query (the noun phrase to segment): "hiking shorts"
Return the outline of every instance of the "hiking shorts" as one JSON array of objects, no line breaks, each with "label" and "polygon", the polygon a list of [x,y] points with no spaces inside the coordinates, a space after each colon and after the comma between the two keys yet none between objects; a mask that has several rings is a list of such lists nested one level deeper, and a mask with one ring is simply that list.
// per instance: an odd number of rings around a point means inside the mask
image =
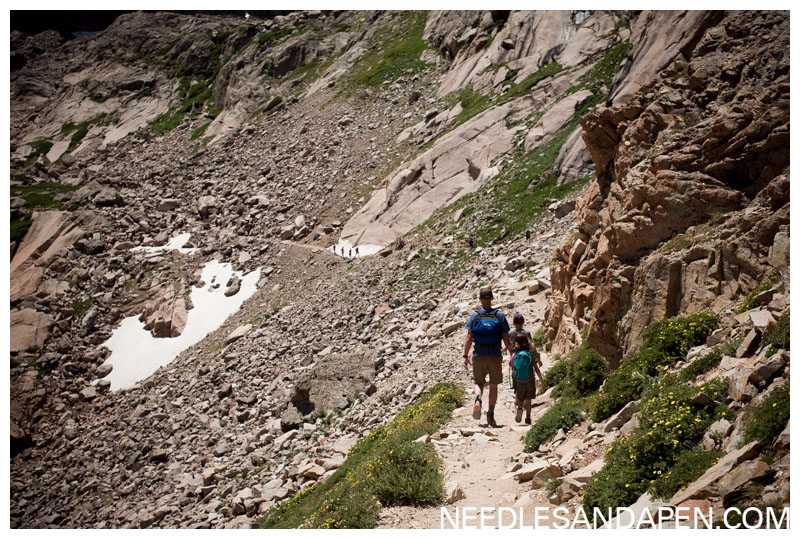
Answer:
[{"label": "hiking shorts", "polygon": [[501,384],[503,379],[502,370],[502,362],[503,360],[501,356],[475,356],[472,358],[473,366],[473,379],[475,383],[482,386],[486,383],[485,379],[487,374],[489,375],[489,384]]},{"label": "hiking shorts", "polygon": [[521,382],[514,380],[514,390],[515,396],[518,401],[524,401],[522,400],[532,399],[536,397],[536,388],[534,380],[530,380],[526,382]]}]

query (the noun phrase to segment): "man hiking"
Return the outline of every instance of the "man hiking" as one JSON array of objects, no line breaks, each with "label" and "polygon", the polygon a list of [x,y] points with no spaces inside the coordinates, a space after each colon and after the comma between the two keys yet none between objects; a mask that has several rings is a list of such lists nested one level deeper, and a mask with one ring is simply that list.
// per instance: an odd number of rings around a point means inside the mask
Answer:
[{"label": "man hiking", "polygon": [[497,427],[494,416],[494,412],[498,391],[498,386],[502,381],[502,361],[501,342],[505,343],[505,348],[510,349],[511,345],[508,337],[509,327],[508,323],[503,312],[492,308],[493,294],[491,288],[482,288],[479,295],[482,308],[472,313],[466,324],[467,332],[464,349],[464,368],[469,370],[470,360],[470,349],[474,341],[475,345],[472,361],[475,398],[473,409],[473,415],[474,419],[480,419],[483,389],[486,384],[486,375],[489,374],[489,400],[487,414],[487,422],[492,427]]}]

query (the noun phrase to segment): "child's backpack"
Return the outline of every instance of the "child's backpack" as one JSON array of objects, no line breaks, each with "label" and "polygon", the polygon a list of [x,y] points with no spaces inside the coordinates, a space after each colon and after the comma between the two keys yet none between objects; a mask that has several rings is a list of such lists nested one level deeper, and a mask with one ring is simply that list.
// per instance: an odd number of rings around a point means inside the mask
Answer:
[{"label": "child's backpack", "polygon": [[515,351],[512,363],[512,375],[515,380],[519,382],[526,382],[533,379],[533,360],[529,351],[524,350],[520,350],[516,352]]}]

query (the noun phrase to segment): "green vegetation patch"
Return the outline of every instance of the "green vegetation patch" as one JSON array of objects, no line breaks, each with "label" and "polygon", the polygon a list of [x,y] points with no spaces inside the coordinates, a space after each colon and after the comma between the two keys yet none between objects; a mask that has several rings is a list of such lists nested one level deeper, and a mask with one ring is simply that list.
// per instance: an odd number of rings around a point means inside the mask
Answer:
[{"label": "green vegetation patch", "polygon": [[751,422],[747,429],[745,437],[746,443],[757,440],[766,446],[771,445],[777,436],[782,432],[789,420],[790,404],[790,394],[789,383],[783,387],[776,389],[755,411]]},{"label": "green vegetation patch", "polygon": [[405,270],[401,268],[395,271],[395,278],[400,278],[404,275],[408,282],[414,285],[415,290],[438,289],[446,285],[452,278],[462,274],[467,269],[470,253],[468,248],[448,248],[446,249],[423,249]]},{"label": "green vegetation patch", "polygon": [[773,269],[751,292],[746,295],[741,304],[735,311],[735,314],[740,314],[757,307],[762,304],[757,298],[757,296],[771,288],[777,281],[779,274],[777,269]]},{"label": "green vegetation patch", "polygon": [[659,476],[652,484],[651,491],[661,499],[668,500],[681,489],[685,489],[689,484],[697,479],[709,468],[715,464],[725,453],[717,450],[707,451],[698,447],[684,450],[675,457],[675,461],[669,471]]},{"label": "green vegetation patch", "polygon": [[594,406],[592,417],[596,423],[611,416],[629,402],[637,398],[644,388],[647,378],[655,376],[663,369],[683,358],[691,347],[704,343],[709,334],[718,327],[716,316],[709,312],[701,312],[671,320],[665,319],[650,326],[643,334],[643,344],[637,351],[623,358],[618,369],[613,372],[605,383]]},{"label": "green vegetation patch", "polygon": [[95,303],[95,299],[90,297],[89,298],[79,299],[74,300],[72,304],[72,309],[74,310],[77,317],[80,318],[84,317],[87,313],[90,307]]},{"label": "green vegetation patch", "polygon": [[193,141],[203,136],[208,127],[211,125],[211,122],[207,122],[193,130],[189,141]]},{"label": "green vegetation patch", "polygon": [[166,112],[158,116],[150,127],[151,132],[155,134],[169,132],[180,124],[187,113],[192,118],[213,102],[213,96],[212,89],[206,81],[201,81],[192,83],[188,77],[182,77],[179,86],[179,92],[184,98],[182,102],[176,107],[172,107]]},{"label": "green vegetation patch", "polygon": [[776,327],[766,336],[766,343],[771,345],[770,352],[773,353],[780,349],[790,350],[790,311],[788,308],[778,320]]},{"label": "green vegetation patch", "polygon": [[70,122],[64,123],[61,128],[61,134],[64,135],[72,134],[68,151],[71,152],[78,147],[87,134],[90,127],[94,125],[109,125],[117,120],[105,112],[93,118],[77,124]]},{"label": "green vegetation patch", "polygon": [[258,34],[258,44],[264,46],[270,46],[295,32],[296,28],[292,27],[287,28],[283,28],[275,30],[270,30],[262,32]]},{"label": "green vegetation patch", "polygon": [[[718,419],[730,416],[732,412],[721,402],[727,394],[728,379],[718,379],[698,387],[675,381],[673,376],[664,376],[643,395],[639,416],[639,426],[628,435],[615,440],[605,455],[605,466],[591,478],[587,484],[583,500],[583,507],[590,515],[595,507],[606,513],[609,508],[628,506],[635,502],[647,489],[654,489],[664,495],[676,487],[681,488],[706,469],[702,466],[712,465],[716,457],[705,457],[694,465],[687,464],[685,451],[696,449],[709,425]],[[707,394],[714,401],[707,405],[701,405],[694,402],[694,398],[700,392]]]},{"label": "green vegetation patch", "polygon": [[604,380],[607,367],[607,363],[604,358],[584,341],[581,345],[572,351],[568,356],[557,361],[545,374],[545,382],[553,388],[552,394],[555,399],[565,396],[574,398],[587,395],[598,389]]},{"label": "green vegetation patch", "polygon": [[691,362],[688,366],[681,370],[678,376],[679,380],[685,382],[692,382],[699,376],[709,371],[720,364],[722,355],[719,351],[714,351]]},{"label": "green vegetation patch", "polygon": [[540,417],[527,433],[525,439],[525,452],[531,452],[536,451],[545,440],[562,428],[566,431],[583,420],[583,408],[582,403],[579,399],[573,400],[562,400],[553,405],[541,418]]},{"label": "green vegetation patch", "polygon": [[409,76],[421,71],[428,65],[419,58],[427,45],[422,36],[427,18],[427,12],[404,11],[398,14],[399,20],[391,28],[387,28],[377,32],[375,38],[368,51],[356,62],[348,79],[349,85],[357,87],[372,87],[377,86],[388,80],[394,80],[402,76]]},{"label": "green vegetation patch", "polygon": [[20,242],[24,237],[32,223],[31,216],[32,211],[49,209],[60,210],[65,209],[61,203],[55,200],[56,195],[77,190],[80,186],[72,186],[51,182],[45,182],[32,185],[13,186],[9,189],[11,198],[21,197],[25,200],[26,206],[22,212],[16,211],[11,211],[10,232],[10,240]]},{"label": "green vegetation patch", "polygon": [[[464,398],[464,389],[455,384],[437,384],[415,403],[398,414],[389,424],[375,429],[352,448],[345,463],[323,483],[318,483],[275,506],[258,520],[258,526],[266,528],[369,528],[376,526],[380,507],[377,501],[384,500],[386,504],[403,503],[422,505],[439,502],[441,494],[441,475],[434,448],[414,448],[410,444],[421,436],[432,433],[451,418],[452,411],[461,405]],[[431,445],[417,442],[419,446]],[[412,477],[415,484],[409,484]]]}]

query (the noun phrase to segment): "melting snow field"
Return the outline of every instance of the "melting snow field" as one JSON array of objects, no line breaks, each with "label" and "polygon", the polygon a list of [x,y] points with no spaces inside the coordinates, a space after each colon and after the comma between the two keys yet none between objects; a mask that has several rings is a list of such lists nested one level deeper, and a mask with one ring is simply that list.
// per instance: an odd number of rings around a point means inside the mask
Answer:
[{"label": "melting snow field", "polygon": [[[104,344],[112,353],[105,363],[113,366],[113,371],[104,378],[110,381],[112,390],[127,389],[154,373],[158,368],[171,362],[181,352],[200,341],[211,332],[219,328],[229,316],[235,313],[245,301],[256,292],[261,268],[243,276],[241,272],[234,272],[231,265],[213,260],[206,264],[202,271],[202,280],[205,284],[204,288],[194,287],[189,295],[194,306],[188,313],[186,327],[178,338],[154,338],[150,332],[144,329],[144,324],[137,316],[127,317]],[[228,281],[234,274],[241,279],[241,287],[238,293],[230,297],[223,295]],[[219,287],[212,289],[211,285],[219,283]]]},{"label": "melting snow field", "polygon": [[[355,247],[351,243],[346,240],[339,240],[335,247],[329,247],[326,249],[330,252],[344,258],[356,258]],[[366,245],[358,245],[358,258],[371,255],[378,253],[384,246],[376,245],[364,244]],[[344,255],[342,252],[342,248],[344,248]],[[352,255],[349,253],[352,249]]]}]

